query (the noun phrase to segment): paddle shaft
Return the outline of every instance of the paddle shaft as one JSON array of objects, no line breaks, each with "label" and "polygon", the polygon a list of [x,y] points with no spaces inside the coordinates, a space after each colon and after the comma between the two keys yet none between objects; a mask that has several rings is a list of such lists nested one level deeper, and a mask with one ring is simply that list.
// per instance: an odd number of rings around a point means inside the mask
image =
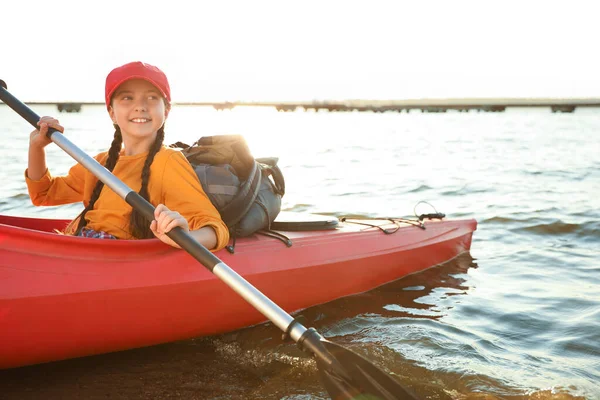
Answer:
[{"label": "paddle shaft", "polygon": [[[287,313],[197,241],[188,232],[177,226],[167,234],[170,238],[254,307],[283,331],[288,333],[293,340],[297,341],[308,329],[298,323]],[[150,221],[154,220],[154,213],[155,207],[141,196],[135,192],[99,163],[80,149],[57,130],[50,128],[47,134],[49,139],[96,176],[101,181],[115,192],[134,208],[139,211]],[[36,128],[40,118],[36,113],[6,90],[4,82],[0,81],[0,99]]]}]

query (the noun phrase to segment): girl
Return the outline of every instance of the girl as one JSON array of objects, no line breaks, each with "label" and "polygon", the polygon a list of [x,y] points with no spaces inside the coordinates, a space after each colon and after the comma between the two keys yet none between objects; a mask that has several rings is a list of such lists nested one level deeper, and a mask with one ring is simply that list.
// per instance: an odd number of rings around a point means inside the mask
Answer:
[{"label": "girl", "polygon": [[65,132],[57,119],[43,116],[38,123],[39,129],[32,132],[30,138],[28,168],[25,173],[29,194],[35,206],[64,204],[82,201],[85,207],[81,213],[66,229],[67,234],[89,237],[121,239],[143,239],[155,237],[172,246],[180,247],[165,234],[177,226],[189,232],[204,246],[215,251],[224,247],[229,239],[229,232],[217,211],[203,191],[196,174],[184,155],[163,145],[165,121],[170,111],[170,88],[165,74],[159,68],[140,62],[133,62],[116,68],[110,72],[106,79],[105,98],[107,108],[115,128],[114,138],[110,150],[97,155],[95,159],[127,185],[153,204],[158,204],[151,224],[115,193],[79,164],[74,165],[65,177],[51,177],[46,165],[44,148],[51,142],[45,135],[50,127]]}]

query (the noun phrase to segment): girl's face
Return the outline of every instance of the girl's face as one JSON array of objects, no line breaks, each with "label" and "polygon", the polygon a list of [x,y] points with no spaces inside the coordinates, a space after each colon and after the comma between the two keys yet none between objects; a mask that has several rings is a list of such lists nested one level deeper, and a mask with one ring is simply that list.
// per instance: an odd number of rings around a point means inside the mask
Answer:
[{"label": "girl's face", "polygon": [[140,79],[132,79],[125,82],[119,86],[113,95],[109,112],[112,121],[119,126],[125,143],[147,144],[147,149],[154,142],[157,132],[163,125],[169,113],[169,109],[157,88],[146,80]]}]

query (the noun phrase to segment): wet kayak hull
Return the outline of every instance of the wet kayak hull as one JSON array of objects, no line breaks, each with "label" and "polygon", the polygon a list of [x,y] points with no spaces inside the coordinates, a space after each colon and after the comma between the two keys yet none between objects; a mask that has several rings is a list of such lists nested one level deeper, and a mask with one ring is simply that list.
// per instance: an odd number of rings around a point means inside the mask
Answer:
[{"label": "wet kayak hull", "polygon": [[[189,255],[155,240],[133,241],[116,241],[72,237],[51,233],[52,229],[63,227],[66,221],[58,220],[0,216],[0,369],[122,350],[229,331],[263,322],[265,318]],[[393,234],[386,234],[381,229],[343,222],[334,230],[281,232],[293,240],[290,248],[279,240],[261,235],[238,239],[233,255],[224,250],[216,253],[218,257],[287,312],[292,312],[347,296],[363,292],[449,260],[470,249],[472,234],[477,225],[475,220],[426,221],[424,229],[405,223]]]}]

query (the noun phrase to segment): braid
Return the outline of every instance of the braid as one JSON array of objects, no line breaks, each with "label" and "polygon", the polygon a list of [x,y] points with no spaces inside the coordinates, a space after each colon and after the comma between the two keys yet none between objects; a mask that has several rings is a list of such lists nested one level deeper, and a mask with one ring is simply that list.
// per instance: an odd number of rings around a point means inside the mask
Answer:
[{"label": "braid", "polygon": [[[154,142],[150,149],[145,161],[142,171],[142,184],[139,193],[145,200],[149,201],[148,185],[150,178],[150,167],[156,155],[163,145],[164,137],[164,124],[158,131]],[[130,231],[133,236],[139,239],[147,239],[155,237],[150,229],[149,222],[139,211],[133,209],[130,218]]]},{"label": "braid", "polygon": [[[115,131],[113,140],[108,154],[108,158],[105,164],[105,168],[112,172],[119,158],[122,145],[122,137],[120,128],[115,124]],[[78,217],[79,221],[74,234],[75,236],[79,235],[83,227],[85,227],[87,223],[85,216],[88,211],[93,209],[95,203],[99,197],[104,185],[102,181],[98,180],[93,191],[88,204]]]}]

